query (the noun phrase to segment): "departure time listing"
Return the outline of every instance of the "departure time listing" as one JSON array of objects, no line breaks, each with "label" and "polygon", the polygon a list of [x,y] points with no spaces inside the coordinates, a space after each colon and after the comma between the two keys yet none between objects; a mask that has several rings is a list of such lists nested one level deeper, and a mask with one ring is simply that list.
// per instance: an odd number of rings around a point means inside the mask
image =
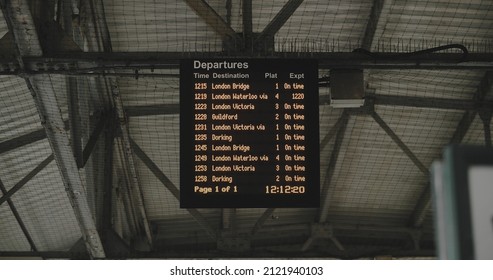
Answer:
[{"label": "departure time listing", "polygon": [[316,62],[309,60],[197,60],[183,60],[181,65],[180,98],[180,111],[181,207],[317,207],[319,199],[318,104],[317,71]]}]

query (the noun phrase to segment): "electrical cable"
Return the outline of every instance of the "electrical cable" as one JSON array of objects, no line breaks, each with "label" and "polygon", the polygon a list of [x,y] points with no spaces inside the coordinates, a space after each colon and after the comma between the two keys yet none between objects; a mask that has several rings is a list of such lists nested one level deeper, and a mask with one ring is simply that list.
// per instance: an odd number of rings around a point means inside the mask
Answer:
[{"label": "electrical cable", "polygon": [[463,55],[462,57],[462,61],[466,60],[466,58],[469,53],[468,49],[464,45],[460,44],[448,44],[446,45],[440,46],[426,49],[417,51],[404,53],[386,54],[375,53],[363,48],[358,48],[353,50],[353,52],[360,53],[364,54],[376,59],[394,58],[405,58],[422,55],[424,54],[428,54],[440,51],[452,49],[460,49]]}]

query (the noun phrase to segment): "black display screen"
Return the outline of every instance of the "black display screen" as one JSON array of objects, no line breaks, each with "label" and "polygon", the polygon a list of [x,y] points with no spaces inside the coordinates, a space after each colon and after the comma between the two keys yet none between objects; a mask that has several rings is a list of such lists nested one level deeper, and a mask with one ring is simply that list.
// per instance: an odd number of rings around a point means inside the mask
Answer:
[{"label": "black display screen", "polygon": [[180,208],[230,208],[319,207],[320,198],[318,71],[316,60],[276,59],[191,59],[181,61],[180,78]]}]

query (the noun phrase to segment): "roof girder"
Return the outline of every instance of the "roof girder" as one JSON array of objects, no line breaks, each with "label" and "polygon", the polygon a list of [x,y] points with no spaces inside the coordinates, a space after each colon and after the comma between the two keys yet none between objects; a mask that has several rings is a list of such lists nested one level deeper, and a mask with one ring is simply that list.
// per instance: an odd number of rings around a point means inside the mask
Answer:
[{"label": "roof girder", "polygon": [[[431,189],[428,177],[428,181],[420,197],[417,202],[415,207],[409,219],[408,225],[409,224],[417,228],[421,227],[425,219],[427,213],[431,206]],[[458,124],[456,129],[450,140],[449,144],[461,143],[478,113],[478,108],[466,111]],[[482,78],[473,98],[473,102],[477,104],[483,102],[488,93],[493,90],[493,72],[488,71]],[[484,106],[481,106],[481,110],[487,108],[491,109],[492,105],[488,105]],[[488,133],[485,129],[485,138],[487,138]]]},{"label": "roof girder", "polygon": [[192,8],[198,16],[204,20],[210,27],[212,27],[219,36],[224,39],[228,38],[232,40],[240,42],[241,38],[237,34],[224,20],[205,0],[184,0],[190,8]]},{"label": "roof girder", "polygon": [[[50,78],[46,75],[42,75],[35,77],[29,77],[25,79],[27,85],[34,97],[35,103],[56,161],[70,201],[73,206],[74,213],[78,223],[88,251],[93,258],[104,258],[105,255],[99,235],[88,204],[85,188],[70,146],[70,141],[68,136],[64,129],[64,124],[56,94],[51,83],[45,83]],[[2,10],[9,29],[12,33],[16,47],[18,51],[18,60],[21,66],[24,65],[23,61],[23,57],[28,56],[43,56],[42,44],[38,35],[36,26],[27,1],[25,0],[18,0],[16,1],[5,1],[2,5]],[[40,9],[40,16],[49,9]],[[39,28],[43,29],[43,25]]]},{"label": "roof girder", "polygon": [[[180,200],[180,192],[178,188],[174,184],[149,157],[131,138],[130,141],[132,148],[135,153],[147,167],[156,177],[173,195],[176,199]],[[218,236],[217,233],[198,210],[191,208],[187,208],[187,210],[192,216],[207,233],[209,236],[215,240]]]},{"label": "roof girder", "polygon": [[[133,153],[130,142],[129,130],[127,118],[125,114],[117,82],[114,77],[103,77],[106,87],[99,87],[95,91],[111,91],[105,93],[111,97],[116,116],[118,119],[120,141],[124,147],[124,166],[126,169],[127,181],[130,185],[131,198],[136,201],[134,204],[140,217],[139,224],[143,226],[146,237],[149,245],[152,246],[153,241],[148,218],[143,200],[141,188],[136,169]],[[101,51],[107,54],[112,52],[112,45],[109,31],[104,12],[104,3],[100,0],[91,0],[82,7],[93,17],[94,21],[87,25],[94,24],[93,28],[87,28],[83,34],[90,43],[89,45],[96,51]],[[110,68],[108,72],[112,72]]]}]

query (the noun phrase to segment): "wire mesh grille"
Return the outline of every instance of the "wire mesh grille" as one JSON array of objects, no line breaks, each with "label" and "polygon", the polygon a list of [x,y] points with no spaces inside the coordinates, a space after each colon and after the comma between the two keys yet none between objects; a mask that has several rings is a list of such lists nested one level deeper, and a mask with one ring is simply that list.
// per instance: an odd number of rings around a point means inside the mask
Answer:
[{"label": "wire mesh grille", "polygon": [[0,120],[0,137],[1,141],[12,139],[17,137],[42,128],[37,111],[32,98],[24,80],[19,78],[5,76],[0,78],[0,92],[1,98],[0,105],[0,113],[2,117]]},{"label": "wire mesh grille", "polygon": [[129,1],[105,1],[105,7],[106,19],[111,36],[114,51],[167,51],[171,52],[194,51],[220,51],[222,46],[220,38],[204,21],[202,21],[192,9],[186,5],[185,1],[174,0],[165,2],[152,0],[146,0],[141,2]]},{"label": "wire mesh grille", "polygon": [[409,71],[395,70],[373,70],[368,76],[368,88],[373,89],[377,89],[375,93],[403,96],[431,97],[472,100],[479,86],[479,82],[484,74],[482,71],[446,71],[424,70],[413,70]]},{"label": "wire mesh grille", "polygon": [[[187,210],[179,208],[179,201],[168,188],[180,188],[179,119],[179,82],[178,69],[159,69],[145,77],[131,76],[111,77],[87,73],[93,76],[44,74],[22,77],[0,76],[0,179],[8,192],[49,156],[59,148],[53,139],[57,137],[68,140],[62,157],[79,162],[77,177],[87,197],[91,217],[100,230],[109,217],[104,217],[105,194],[113,193],[110,222],[113,229],[129,243],[145,231],[143,216],[147,218],[157,241],[170,246],[177,240],[184,243],[211,240]],[[462,43],[472,52],[491,52],[493,36],[493,4],[486,1],[393,1],[391,5],[383,7],[381,18],[370,18],[373,1],[335,1],[305,0],[279,29],[274,36],[275,52],[349,52],[363,45],[368,22],[377,21],[372,51],[391,52],[408,52],[450,43]],[[322,202],[329,205],[328,221],[389,226],[405,226],[429,180],[427,175],[375,120],[368,112],[351,111],[346,127],[333,129],[344,111],[325,104],[320,104],[320,140],[330,136],[321,148],[320,159]],[[98,23],[91,17],[91,7],[80,7],[74,11],[74,21],[85,35],[79,44],[85,51],[103,50],[101,35],[107,27],[113,52],[163,52],[209,56],[224,49],[223,37],[184,1],[104,1],[105,24]],[[11,198],[38,250],[46,251],[67,250],[81,237],[81,230],[68,195],[72,195],[63,174],[63,161],[58,157],[33,176]],[[464,102],[474,100],[486,72],[477,70],[422,70],[393,69],[389,70],[365,70],[368,93],[398,97],[435,98]],[[459,110],[376,104],[374,110],[387,126],[426,168],[440,156],[442,147],[450,142],[465,111]],[[0,204],[0,251],[31,251],[30,246],[8,203]],[[264,223],[268,229],[289,225],[315,223],[321,215],[320,209],[276,209]],[[244,26],[242,1],[205,1],[241,39]],[[254,0],[252,4],[252,31],[260,34],[281,11],[288,1],[272,1]],[[238,230],[244,234],[250,232],[266,209],[238,209],[237,214]],[[468,144],[484,145],[485,140],[483,123],[477,114],[461,142]],[[173,185],[165,186],[149,168],[149,162],[135,154],[130,141],[135,142]],[[212,229],[222,230],[221,209],[198,209]],[[105,142],[113,129],[116,136],[115,144],[109,150]],[[335,157],[336,133],[344,131],[340,149]],[[327,100],[330,93],[329,87],[320,88],[320,100]],[[0,22],[0,38],[9,30],[2,18]],[[112,156],[113,160],[109,178],[105,161]],[[120,118],[114,123],[109,121],[116,108]],[[485,98],[491,102],[491,89]],[[35,91],[43,96],[31,96]],[[87,147],[89,156],[83,152]]]},{"label": "wire mesh grille", "polygon": [[71,248],[81,236],[80,230],[67,197],[64,186],[58,173],[58,169],[55,162],[52,162],[19,191],[15,195],[12,200],[17,208],[28,231],[31,235],[38,250],[43,251],[63,251]]}]

